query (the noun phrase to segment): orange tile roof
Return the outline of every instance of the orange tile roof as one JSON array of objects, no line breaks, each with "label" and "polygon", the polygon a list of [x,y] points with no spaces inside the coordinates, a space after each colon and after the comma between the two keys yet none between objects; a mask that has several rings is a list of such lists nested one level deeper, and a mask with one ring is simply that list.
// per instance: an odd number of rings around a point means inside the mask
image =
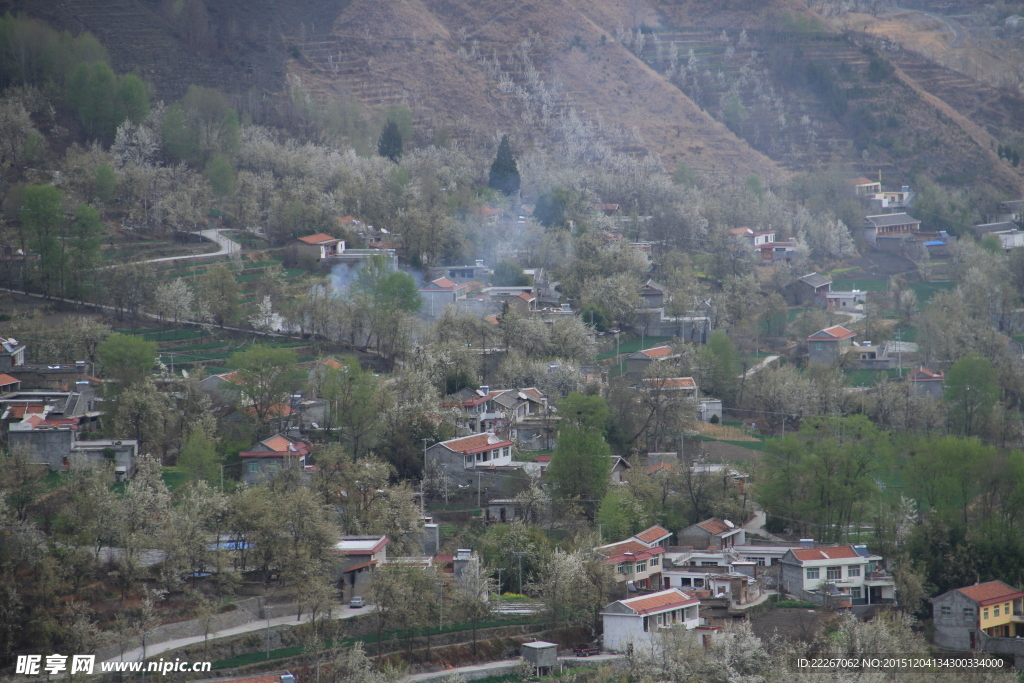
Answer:
[{"label": "orange tile roof", "polygon": [[849,179],[845,182],[852,185],[857,185],[878,184],[878,181],[873,181],[869,179],[861,177],[862,178]]},{"label": "orange tile roof", "polygon": [[652,359],[666,357],[672,354],[673,350],[671,346],[660,346],[649,349],[643,350],[640,352]]},{"label": "orange tile roof", "polygon": [[861,557],[852,546],[842,546],[838,547],[792,550],[795,557],[803,561],[846,559],[857,558]]},{"label": "orange tile roof", "polygon": [[7,374],[0,374],[0,386],[5,386],[21,382],[18,379]]},{"label": "orange tile roof", "polygon": [[623,554],[628,552],[637,553],[649,550],[646,546],[636,541],[631,540],[628,540],[617,543],[610,544],[602,546],[597,549],[601,554],[609,557]]},{"label": "orange tile roof", "polygon": [[982,605],[1005,601],[1024,597],[1024,593],[1001,581],[991,581],[984,583],[957,589],[961,593]]},{"label": "orange tile roof", "polygon": [[318,233],[316,234],[310,235],[298,238],[298,240],[307,244],[315,245],[324,242],[337,239],[324,233]]},{"label": "orange tile roof", "polygon": [[651,475],[663,470],[670,472],[675,472],[676,468],[668,463],[662,462],[647,468],[647,474]]},{"label": "orange tile roof", "polygon": [[239,383],[241,379],[240,375],[238,371],[232,371],[232,372],[221,374],[217,376],[224,380],[235,384]]},{"label": "orange tile roof", "polygon": [[630,608],[634,613],[641,615],[672,610],[684,606],[695,604],[699,602],[696,598],[673,588],[646,596],[628,599],[620,602]]},{"label": "orange tile roof", "polygon": [[332,357],[326,357],[320,361],[321,364],[329,367],[333,369],[341,369],[344,365],[344,364]]},{"label": "orange tile roof", "polygon": [[283,436],[278,435],[260,442],[274,451],[281,452],[287,451],[289,446],[292,442]]},{"label": "orange tile roof", "polygon": [[498,325],[499,323],[498,316],[494,315],[483,318],[485,321],[490,323],[494,325]]},{"label": "orange tile roof", "polygon": [[718,518],[710,518],[697,524],[698,527],[712,534],[716,534],[726,533],[735,529],[729,527],[724,521]]},{"label": "orange tile roof", "polygon": [[446,447],[454,451],[463,453],[467,451],[487,446],[490,442],[491,435],[486,433],[480,433],[449,440],[441,443]]},{"label": "orange tile roof", "polygon": [[647,543],[651,543],[656,542],[670,535],[669,531],[660,526],[655,525],[635,535],[639,539]]},{"label": "orange tile roof", "polygon": [[753,230],[749,228],[738,228],[730,230],[730,234],[736,236],[751,234],[753,234]]},{"label": "orange tile roof", "polygon": [[851,338],[856,336],[856,334],[841,326],[837,325],[819,331],[809,336],[808,339],[829,340],[842,340]]},{"label": "orange tile roof", "polygon": [[17,404],[13,404],[8,406],[7,410],[9,418],[21,420],[25,418],[26,414],[40,414],[44,412],[45,407],[41,405]]},{"label": "orange tile roof", "polygon": [[910,381],[942,380],[944,378],[944,374],[942,370],[937,371],[933,371],[923,367],[919,367],[910,374]]}]

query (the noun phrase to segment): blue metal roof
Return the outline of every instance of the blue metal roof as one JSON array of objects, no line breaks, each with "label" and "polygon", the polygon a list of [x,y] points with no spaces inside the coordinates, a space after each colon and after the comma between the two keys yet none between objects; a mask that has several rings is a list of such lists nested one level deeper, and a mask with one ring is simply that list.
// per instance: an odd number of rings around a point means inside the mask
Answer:
[{"label": "blue metal roof", "polygon": [[934,246],[943,245],[947,244],[943,241],[939,240],[934,241],[925,242],[924,245],[926,246]]}]

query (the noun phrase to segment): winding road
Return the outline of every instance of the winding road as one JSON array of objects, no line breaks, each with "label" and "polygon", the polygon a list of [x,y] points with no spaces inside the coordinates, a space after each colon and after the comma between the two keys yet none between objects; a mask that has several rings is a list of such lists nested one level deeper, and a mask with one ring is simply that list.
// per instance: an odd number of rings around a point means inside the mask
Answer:
[{"label": "winding road", "polygon": [[962,47],[966,36],[966,30],[958,22],[939,15],[933,14],[928,12],[920,11],[924,15],[942,22],[953,32],[953,40],[950,44],[950,48],[955,48]]},{"label": "winding road", "polygon": [[159,258],[146,260],[145,263],[154,263],[169,262],[179,260],[193,260],[218,257],[227,254],[240,253],[242,249],[242,245],[220,234],[225,229],[210,229],[197,232],[199,235],[209,240],[217,243],[220,247],[219,251],[202,254],[194,254]]}]

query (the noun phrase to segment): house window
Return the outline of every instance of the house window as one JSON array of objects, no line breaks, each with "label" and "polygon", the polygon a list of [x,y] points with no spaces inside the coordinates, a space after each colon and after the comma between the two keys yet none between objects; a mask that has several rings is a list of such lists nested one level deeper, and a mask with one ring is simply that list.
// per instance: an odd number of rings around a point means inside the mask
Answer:
[{"label": "house window", "polygon": [[974,615],[975,613],[973,608],[963,608],[963,618],[966,620],[973,621]]},{"label": "house window", "polygon": [[993,618],[999,617],[1000,615],[1000,606],[996,604],[993,608]]},{"label": "house window", "polygon": [[628,574],[632,573],[633,569],[632,563],[626,562],[628,563],[623,563],[619,565],[619,573],[624,574]]},{"label": "house window", "polygon": [[649,617],[645,616],[643,618],[643,631],[648,633],[649,629]]},{"label": "house window", "polygon": [[826,571],[826,580],[838,580],[842,578],[842,567],[828,567]]},{"label": "house window", "polygon": [[859,577],[861,574],[861,568],[858,566],[847,566],[847,573],[848,577]]},{"label": "house window", "polygon": [[659,559],[658,557],[654,557],[649,560],[649,564],[653,567],[659,565]]},{"label": "house window", "polygon": [[715,567],[719,566],[717,562],[715,561],[701,561],[701,566],[711,567]]},{"label": "house window", "polygon": [[989,617],[989,609],[985,607],[982,611],[982,619],[986,621]]},{"label": "house window", "polygon": [[248,469],[250,473],[255,473],[259,471],[259,467],[258,463],[254,462],[250,462],[248,465]]},{"label": "house window", "polygon": [[852,587],[850,590],[850,595],[852,599],[861,599],[861,587]]},{"label": "house window", "polygon": [[819,568],[816,567],[812,568],[806,568],[806,580],[815,580],[819,578]]},{"label": "house window", "polygon": [[639,573],[645,572],[647,568],[647,563],[645,562],[637,562],[636,565],[636,572]]},{"label": "house window", "polygon": [[755,562],[759,566],[766,566],[766,561],[764,557],[746,557],[745,560],[749,562]]},{"label": "house window", "polygon": [[1010,603],[1005,603],[1004,608],[1004,614],[1009,615],[1011,612],[1010,607]]},{"label": "house window", "polygon": [[951,615],[951,607],[949,606],[942,606],[941,609],[941,615],[943,616],[947,616]]},{"label": "house window", "polygon": [[820,351],[824,349],[824,343],[822,342],[816,342],[815,345],[815,349]]},{"label": "house window", "polygon": [[656,622],[658,626],[660,626],[664,625],[664,615],[662,614],[657,614],[656,617]]}]

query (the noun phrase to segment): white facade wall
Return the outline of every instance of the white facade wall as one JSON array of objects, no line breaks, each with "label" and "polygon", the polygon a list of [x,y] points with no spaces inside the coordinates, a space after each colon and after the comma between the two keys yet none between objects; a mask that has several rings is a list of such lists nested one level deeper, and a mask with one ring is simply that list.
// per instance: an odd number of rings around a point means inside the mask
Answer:
[{"label": "white facade wall", "polygon": [[[658,628],[656,621],[657,615],[653,614],[647,615],[649,628],[645,633],[643,626],[644,616],[638,615],[623,615],[603,613],[604,635],[603,645],[605,650],[613,652],[625,652],[631,644],[633,647],[646,646],[652,646],[656,643]],[[680,624],[690,631],[700,625],[699,606],[695,604],[682,608],[684,616],[682,622],[676,622],[677,628]]]}]

